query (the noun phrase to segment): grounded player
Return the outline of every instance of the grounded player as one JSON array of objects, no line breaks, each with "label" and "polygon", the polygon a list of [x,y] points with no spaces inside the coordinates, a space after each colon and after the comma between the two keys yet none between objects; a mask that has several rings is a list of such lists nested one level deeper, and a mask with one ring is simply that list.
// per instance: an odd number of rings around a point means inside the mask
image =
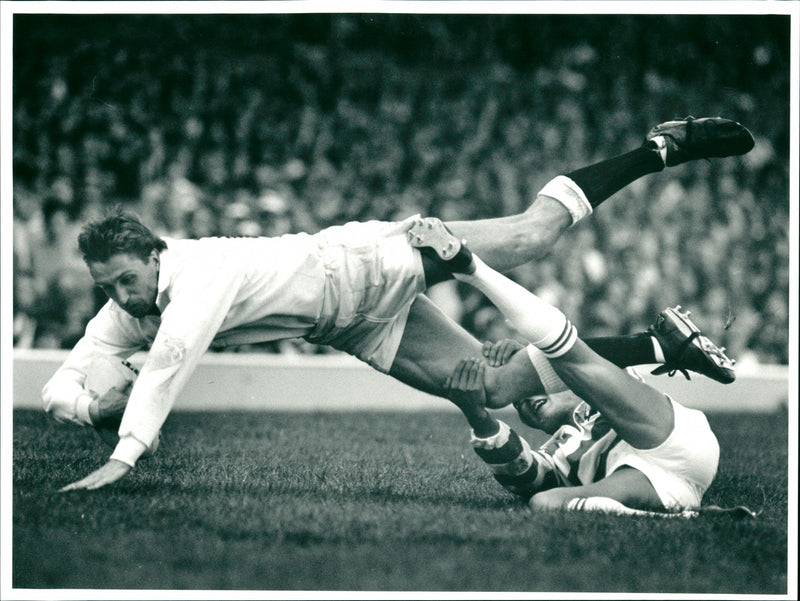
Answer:
[{"label": "grounded player", "polygon": [[[87,366],[98,353],[124,358],[149,345],[148,357],[124,407],[117,446],[106,465],[61,490],[100,488],[125,476],[155,440],[181,389],[207,347],[298,337],[346,351],[379,370],[421,390],[446,397],[443,383],[462,357],[479,353],[480,344],[439,310],[423,293],[426,287],[452,277],[449,267],[413,246],[425,230],[441,228],[441,221],[411,218],[401,223],[367,222],[331,227],[315,235],[297,234],[271,238],[209,238],[198,240],[163,240],[129,215],[118,214],[87,224],[79,237],[79,246],[95,282],[111,299],[87,325],[86,333],[42,391],[45,408],[57,419],[90,426],[120,412],[123,402],[92,398],[83,388]],[[688,119],[663,123],[650,130],[641,148],[550,180],[523,214],[494,219],[447,224],[495,269],[505,270],[545,255],[563,232],[624,186],[644,175],[694,159],[740,155],[754,147],[752,135],[738,123],[720,118]],[[503,406],[517,399],[506,397],[504,387],[490,370],[485,379],[490,405]]]},{"label": "grounded player", "polygon": [[[492,364],[505,364],[509,357],[519,356],[529,375],[538,381],[538,393],[513,403],[523,423],[553,435],[536,451],[505,423],[488,413],[483,382],[487,366],[483,359],[464,358],[445,382],[451,400],[460,408],[471,427],[471,443],[477,454],[492,468],[495,478],[508,490],[529,499],[529,506],[536,510],[587,510],[650,515],[656,512],[695,516],[705,492],[716,475],[720,448],[703,412],[685,407],[645,383],[632,369],[623,369],[604,358],[578,337],[577,331],[562,312],[483,263],[476,254],[470,259],[469,250],[446,232],[439,231],[418,242],[425,247],[441,247],[441,240],[452,243],[463,259],[455,268],[457,278],[481,290],[530,343],[523,354],[521,344],[486,345],[483,352]],[[664,310],[650,330],[656,340],[691,345],[710,351],[714,347],[679,308]],[[720,349],[706,355],[725,370],[733,367]],[[730,510],[752,516],[745,507]]]}]

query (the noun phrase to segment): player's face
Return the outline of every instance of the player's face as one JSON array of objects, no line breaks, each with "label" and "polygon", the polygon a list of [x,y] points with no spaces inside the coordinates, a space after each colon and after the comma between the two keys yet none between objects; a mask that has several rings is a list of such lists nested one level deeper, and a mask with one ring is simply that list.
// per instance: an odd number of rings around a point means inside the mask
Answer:
[{"label": "player's face", "polygon": [[146,261],[135,255],[127,253],[116,254],[112,256],[105,262],[92,262],[88,264],[90,272],[97,286],[101,288],[106,294],[124,310],[134,317],[140,318],[150,314],[158,314],[158,310],[155,302],[158,290],[158,270],[159,260],[158,255],[154,250]]},{"label": "player's face", "polygon": [[514,406],[518,413],[522,422],[529,426],[552,434],[560,427],[570,421],[573,412],[581,400],[577,397],[571,394],[552,397],[541,395],[525,398],[515,402]]}]

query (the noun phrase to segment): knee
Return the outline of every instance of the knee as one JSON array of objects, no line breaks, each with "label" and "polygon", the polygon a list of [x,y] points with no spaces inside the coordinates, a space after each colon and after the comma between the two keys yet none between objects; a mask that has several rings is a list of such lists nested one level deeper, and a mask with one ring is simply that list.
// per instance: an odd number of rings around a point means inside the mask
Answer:
[{"label": "knee", "polygon": [[58,420],[58,419],[62,412],[61,404],[57,402],[55,395],[52,392],[49,381],[43,389],[41,393],[41,398],[42,408],[46,414]]},{"label": "knee", "polygon": [[45,386],[41,394],[42,407],[45,413],[59,423],[73,423],[82,425],[81,421],[76,412],[76,402],[64,399],[55,393],[55,386],[49,382]]},{"label": "knee", "polygon": [[568,501],[575,497],[570,492],[568,488],[555,488],[537,493],[530,499],[528,503],[530,508],[535,511],[553,511],[566,510]]},{"label": "knee", "polygon": [[559,234],[569,228],[576,221],[568,208],[560,201],[548,194],[542,194],[540,190],[534,201],[526,210],[523,215],[531,219],[537,224],[541,224],[546,225],[548,230],[557,238]]}]

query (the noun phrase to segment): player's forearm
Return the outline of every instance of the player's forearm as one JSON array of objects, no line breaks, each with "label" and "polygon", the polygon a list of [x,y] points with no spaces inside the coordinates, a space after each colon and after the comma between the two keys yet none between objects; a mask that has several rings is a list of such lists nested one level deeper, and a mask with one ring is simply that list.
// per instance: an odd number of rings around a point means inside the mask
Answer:
[{"label": "player's forearm", "polygon": [[151,362],[152,355],[141,371],[133,387],[119,427],[120,441],[111,457],[133,466],[141,454],[154,443],[163,424],[171,410],[178,392],[181,388],[186,376],[194,367],[194,362],[181,362],[160,368],[154,368]]},{"label": "player's forearm", "polygon": [[174,329],[164,327],[164,323],[136,380],[131,391],[119,428],[120,442],[113,458],[132,465],[145,450],[153,445],[163,424],[170,412],[178,395],[193,372],[199,360],[213,337],[216,328],[202,329],[180,337],[167,334]]},{"label": "player's forearm", "polygon": [[120,436],[119,442],[110,458],[134,467],[136,462],[143,453],[148,449],[148,445],[131,435]]},{"label": "player's forearm", "polygon": [[232,269],[224,255],[217,255],[185,266],[171,282],[170,294],[171,300],[161,314],[161,322],[147,358],[133,387],[119,428],[120,442],[112,457],[132,465],[145,449],[152,446],[178,395],[185,385],[200,359],[220,329],[246,279],[246,270]]},{"label": "player's forearm", "polygon": [[477,455],[486,462],[491,469],[496,480],[512,494],[528,497],[547,486],[548,480],[552,479],[551,467],[544,457],[532,451],[528,443],[504,422],[497,420],[499,430],[493,435],[482,437],[473,432],[471,443]]},{"label": "player's forearm", "polygon": [[470,406],[461,408],[463,414],[471,428],[475,436],[482,438],[487,438],[497,433],[500,429],[499,422],[483,407]]}]

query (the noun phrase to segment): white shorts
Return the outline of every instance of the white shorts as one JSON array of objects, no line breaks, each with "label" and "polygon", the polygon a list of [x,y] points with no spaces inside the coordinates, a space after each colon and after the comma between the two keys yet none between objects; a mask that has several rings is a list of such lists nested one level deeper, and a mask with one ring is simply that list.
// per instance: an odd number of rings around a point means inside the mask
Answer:
[{"label": "white shorts", "polygon": [[394,361],[405,327],[411,304],[418,294],[425,290],[425,278],[420,253],[408,243],[406,232],[415,216],[403,222],[353,222],[329,228],[316,235],[325,267],[326,278],[322,311],[317,327],[305,338],[313,343],[328,345],[356,356],[381,372],[388,372]]},{"label": "white shorts", "polygon": [[642,472],[650,481],[666,509],[671,512],[699,507],[703,496],[716,475],[719,459],[719,444],[708,423],[706,416],[700,411],[687,408],[670,399],[674,410],[675,424],[672,433],[662,444],[652,449],[638,450],[622,440],[609,453],[606,473],[610,474],[622,466],[630,466]]}]

